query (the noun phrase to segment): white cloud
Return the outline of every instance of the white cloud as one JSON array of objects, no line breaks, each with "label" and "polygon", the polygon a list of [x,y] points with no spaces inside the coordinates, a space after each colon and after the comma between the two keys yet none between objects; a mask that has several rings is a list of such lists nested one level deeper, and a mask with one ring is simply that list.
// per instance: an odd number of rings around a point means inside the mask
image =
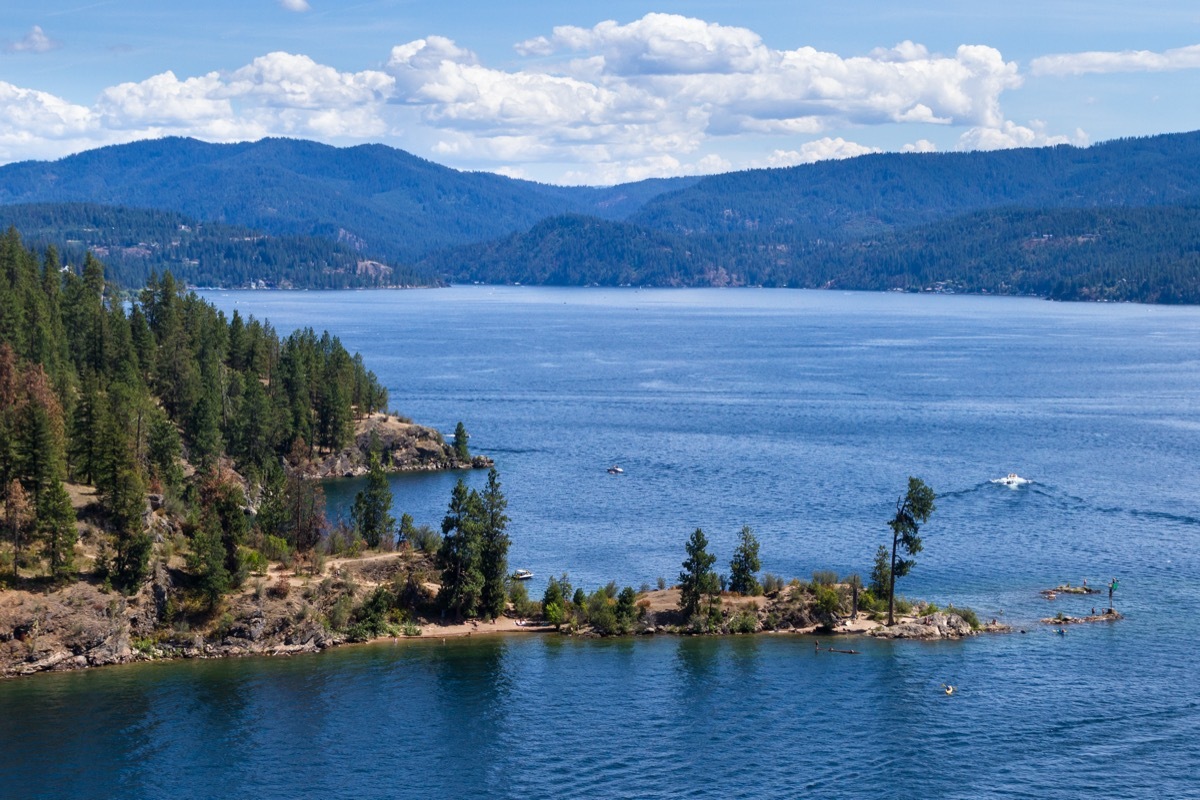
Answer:
[{"label": "white cloud", "polygon": [[[0,158],[58,155],[88,146],[149,136],[190,135],[220,142],[287,134],[338,142],[382,139],[463,166],[492,168],[554,180],[607,183],[653,176],[714,172],[759,165],[797,164],[874,152],[875,148],[845,139],[847,129],[912,125],[956,128],[962,148],[991,148],[1086,140],[1086,135],[1053,136],[1036,124],[1017,125],[1005,118],[1000,98],[1023,83],[1016,65],[991,46],[964,45],[945,55],[910,41],[849,57],[808,47],[775,50],[754,31],[672,14],[649,14],[625,25],[611,20],[591,27],[563,26],[517,45],[517,63],[501,67],[484,63],[477,54],[446,37],[432,35],[392,47],[382,69],[341,70],[296,53],[271,52],[237,68],[181,77],[171,71],[106,88],[92,105],[78,105],[51,95],[9,85],[0,94]],[[729,155],[752,148],[771,155],[759,160]],[[935,149],[922,138],[905,150]],[[279,1],[292,10],[304,10],[308,3]]]},{"label": "white cloud", "polygon": [[44,53],[60,47],[61,43],[49,37],[40,26],[35,25],[25,36],[18,40],[10,41],[4,47],[5,51],[11,53]]},{"label": "white cloud", "polygon": [[1089,137],[1083,130],[1077,128],[1073,135],[1050,135],[1045,132],[1045,126],[1043,122],[1034,119],[1028,126],[1022,126],[1007,120],[998,126],[970,128],[959,137],[959,149],[968,150],[993,150],[1023,147],[1036,147],[1063,144],[1072,144],[1085,147],[1089,142]]},{"label": "white cloud", "polygon": [[1112,51],[1095,51],[1067,54],[1058,54],[1035,58],[1030,64],[1030,72],[1035,75],[1051,75],[1055,76],[1129,72],[1158,72],[1200,68],[1200,45],[1193,45],[1159,52],[1140,50]]},{"label": "white cloud", "polygon": [[[671,14],[649,14],[627,25],[608,20],[592,27],[560,26],[549,35],[518,43],[516,52],[533,60],[506,71],[481,64],[477,56],[449,39],[430,37],[395,47],[385,69],[397,79],[398,100],[419,111],[425,123],[437,128],[457,156],[523,162],[542,160],[585,161],[601,172],[601,165],[616,161],[657,166],[670,175],[708,140],[736,136],[814,136],[847,126],[915,123],[999,129],[1006,123],[1000,105],[1001,94],[1022,84],[1017,66],[991,47],[964,44],[951,55],[931,54],[924,46],[908,41],[855,58],[808,48],[773,50],[753,31]],[[810,143],[795,151],[797,160],[812,157],[820,145]]]},{"label": "white cloud", "polygon": [[936,144],[926,139],[920,139],[911,143],[907,143],[901,147],[901,152],[908,153],[926,153],[937,152],[938,148]]},{"label": "white cloud", "polygon": [[854,142],[847,141],[841,137],[826,137],[805,143],[796,150],[776,149],[764,160],[754,165],[761,167],[785,167],[813,163],[824,160],[843,159],[873,153],[883,152],[878,148],[861,145]]},{"label": "white cloud", "polygon": [[280,6],[286,10],[293,12],[306,12],[310,10],[310,6],[307,0],[278,0]]}]

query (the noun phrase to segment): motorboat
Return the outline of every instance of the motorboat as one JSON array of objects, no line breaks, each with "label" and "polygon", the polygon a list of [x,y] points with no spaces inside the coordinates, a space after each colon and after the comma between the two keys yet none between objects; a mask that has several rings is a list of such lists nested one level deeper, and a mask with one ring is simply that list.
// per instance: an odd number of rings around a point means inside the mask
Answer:
[{"label": "motorboat", "polygon": [[512,576],[514,580],[524,581],[532,579],[534,576],[530,570],[520,569],[514,572]]},{"label": "motorboat", "polygon": [[613,474],[615,475],[624,473],[624,470],[620,467],[616,465],[608,467],[607,471],[609,474]]},{"label": "motorboat", "polygon": [[1032,481],[1022,477],[1015,473],[1009,473],[1007,476],[991,480],[992,483],[1003,485],[1012,488],[1014,488],[1031,483]]}]

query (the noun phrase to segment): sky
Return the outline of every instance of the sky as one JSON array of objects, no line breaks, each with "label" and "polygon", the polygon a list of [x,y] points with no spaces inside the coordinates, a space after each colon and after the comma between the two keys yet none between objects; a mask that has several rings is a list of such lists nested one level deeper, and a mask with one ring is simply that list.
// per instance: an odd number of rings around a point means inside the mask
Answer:
[{"label": "sky", "polygon": [[1200,3],[1184,2],[868,0],[712,0],[590,3],[429,0],[100,0],[0,0],[0,163],[57,158],[101,146],[176,134],[221,143],[284,135],[344,146],[380,142],[445,165],[559,184],[611,184],[649,178],[800,164],[879,151],[952,151],[1091,142],[1200,128]]}]

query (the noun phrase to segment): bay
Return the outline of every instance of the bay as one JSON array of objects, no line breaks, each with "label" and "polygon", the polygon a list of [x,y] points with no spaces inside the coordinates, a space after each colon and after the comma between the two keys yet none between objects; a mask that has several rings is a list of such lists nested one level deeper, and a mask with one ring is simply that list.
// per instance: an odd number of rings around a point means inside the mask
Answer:
[{"label": "bay", "polygon": [[[266,317],[283,333],[303,324],[332,330],[382,378],[396,410],[450,434],[459,419],[471,430],[471,449],[494,457],[510,504],[513,566],[534,570],[537,595],[547,575],[565,572],[586,588],[676,580],[688,533],[703,526],[724,568],[743,523],[759,533],[765,571],[806,579],[816,568],[865,574],[908,475],[919,475],[940,494],[915,570],[899,587],[907,595],[969,606],[1029,631],[959,643],[856,643],[863,656],[814,655],[809,640],[793,637],[571,641],[543,637],[474,643],[373,645],[306,658],[139,666],[0,684],[0,786],[23,787],[16,796],[134,796],[679,796],[787,796],[1008,797],[1034,794],[1189,795],[1200,760],[1193,585],[1199,573],[1200,309],[1051,303],[1030,299],[766,290],[630,290],[458,287],[447,290],[348,292],[208,292],[205,297],[227,311]],[[1086,578],[1097,585],[1117,576],[1123,622],[1052,635],[1039,616],[1085,612],[1098,598],[1041,599],[1038,589]],[[396,509],[437,527],[458,473],[393,477]],[[357,485],[349,480],[329,487],[332,509],[344,508]],[[1016,491],[989,482],[1012,470],[1036,481]],[[942,681],[960,686],[952,699],[937,690]]]}]

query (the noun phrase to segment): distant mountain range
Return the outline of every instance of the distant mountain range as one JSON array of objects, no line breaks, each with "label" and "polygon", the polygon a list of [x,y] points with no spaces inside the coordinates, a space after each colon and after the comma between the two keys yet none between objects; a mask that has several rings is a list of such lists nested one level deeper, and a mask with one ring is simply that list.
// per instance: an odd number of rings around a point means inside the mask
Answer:
[{"label": "distant mountain range", "polygon": [[42,241],[68,241],[122,257],[128,281],[153,269],[170,268],[190,283],[341,286],[462,280],[580,285],[753,285],[990,292],[1084,299],[1200,303],[1200,132],[1068,147],[946,154],[881,154],[783,169],[756,170],[699,178],[655,180],[604,188],[548,186],[489,174],[459,172],[382,145],[340,149],[306,141],[273,139],[225,146],[174,138],[103,148],[53,162],[25,162],[0,169],[0,221]]}]

